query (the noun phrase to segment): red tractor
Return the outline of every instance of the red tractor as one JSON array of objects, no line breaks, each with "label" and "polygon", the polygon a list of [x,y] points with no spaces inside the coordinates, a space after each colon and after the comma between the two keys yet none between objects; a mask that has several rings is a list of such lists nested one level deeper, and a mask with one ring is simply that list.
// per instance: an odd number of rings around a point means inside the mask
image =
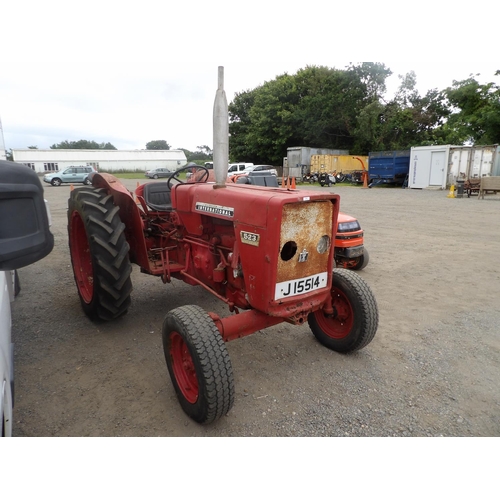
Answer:
[{"label": "red tractor", "polygon": [[188,305],[169,311],[164,320],[162,332],[166,362],[177,396],[184,411],[197,422],[209,423],[226,414],[234,403],[234,384],[231,363],[224,342],[236,339],[282,322],[299,325],[307,322],[315,337],[328,348],[341,352],[351,352],[363,348],[374,338],[378,324],[378,312],[375,298],[365,281],[353,271],[334,267],[334,249],[340,196],[330,193],[236,184],[217,189],[215,184],[206,182],[178,183],[180,169],[165,182],[152,182],[141,185],[131,194],[117,178],[107,174],[93,174],[92,185],[71,190],[68,214],[69,245],[75,279],[83,310],[93,320],[112,320],[126,313],[130,304],[132,263],[138,264],[142,272],[160,277],[166,284],[174,278],[205,289],[226,303],[232,315],[222,318],[195,305]]},{"label": "red tractor", "polygon": [[82,307],[87,315],[94,320],[112,320],[125,314],[130,304],[132,263],[137,264],[143,272],[157,277],[167,284],[174,278],[194,286],[200,286],[226,303],[231,314],[222,318],[195,305],[182,306],[167,313],[162,326],[163,345],[167,367],[181,407],[197,423],[210,423],[228,413],[234,403],[234,380],[226,342],[283,322],[295,325],[307,323],[318,341],[332,350],[347,353],[361,349],[373,339],[378,326],[378,308],[370,288],[358,274],[348,269],[335,268],[334,251],[340,198],[337,194],[266,186],[264,177],[254,184],[226,184],[228,147],[227,103],[223,89],[223,69],[219,67],[219,86],[214,107],[214,167],[216,182],[209,182],[209,171],[203,167],[185,183],[181,175],[186,168],[174,172],[165,182],[155,181],[140,185],[132,194],[114,175],[93,173],[92,185],[74,189],[68,202],[68,227],[70,252],[74,275]]}]

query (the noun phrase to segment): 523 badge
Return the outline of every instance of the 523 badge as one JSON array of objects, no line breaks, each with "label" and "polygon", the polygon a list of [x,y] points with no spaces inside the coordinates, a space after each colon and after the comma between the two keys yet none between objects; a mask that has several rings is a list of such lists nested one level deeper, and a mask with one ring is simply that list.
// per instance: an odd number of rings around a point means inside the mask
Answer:
[{"label": "523 badge", "polygon": [[259,234],[249,232],[245,231],[240,231],[241,242],[244,243],[254,246],[259,246],[260,236]]}]

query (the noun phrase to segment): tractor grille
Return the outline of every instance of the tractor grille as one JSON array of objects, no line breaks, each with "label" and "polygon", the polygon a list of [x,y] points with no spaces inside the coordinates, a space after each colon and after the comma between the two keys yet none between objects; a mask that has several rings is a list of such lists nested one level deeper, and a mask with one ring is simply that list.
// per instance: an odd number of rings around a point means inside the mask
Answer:
[{"label": "tractor grille", "polygon": [[315,201],[315,202],[287,204],[283,205],[279,253],[277,261],[277,283],[304,278],[327,272],[330,249],[332,244],[332,220],[333,206],[330,201]]}]

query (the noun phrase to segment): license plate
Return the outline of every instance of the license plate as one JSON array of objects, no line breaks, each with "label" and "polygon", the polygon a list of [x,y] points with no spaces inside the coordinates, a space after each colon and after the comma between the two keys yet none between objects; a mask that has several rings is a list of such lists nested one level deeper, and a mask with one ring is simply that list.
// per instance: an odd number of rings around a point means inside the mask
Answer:
[{"label": "license plate", "polygon": [[322,273],[316,274],[311,276],[299,279],[282,282],[276,284],[275,293],[275,300],[286,298],[306,293],[319,289],[327,287],[328,277],[327,271]]}]

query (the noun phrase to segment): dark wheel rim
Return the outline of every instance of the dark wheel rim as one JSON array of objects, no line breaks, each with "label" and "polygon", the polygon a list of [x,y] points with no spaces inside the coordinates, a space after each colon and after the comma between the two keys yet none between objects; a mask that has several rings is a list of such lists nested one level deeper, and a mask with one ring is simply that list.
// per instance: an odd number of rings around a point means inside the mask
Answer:
[{"label": "dark wheel rim", "polygon": [[316,314],[316,319],[319,326],[329,337],[336,339],[342,339],[349,335],[352,329],[354,321],[354,316],[351,304],[347,297],[340,289],[332,288],[331,292],[332,296],[332,303],[334,311],[333,316],[326,316],[321,309]]},{"label": "dark wheel rim", "polygon": [[83,221],[79,213],[75,211],[72,215],[71,220],[71,246],[73,261],[74,271],[78,288],[82,298],[86,303],[90,303],[92,299],[94,290],[94,279],[92,262],[90,249]]},{"label": "dark wheel rim", "polygon": [[198,381],[193,360],[186,344],[180,334],[176,332],[172,332],[170,336],[170,354],[172,361],[173,372],[178,386],[181,391],[183,396],[189,403],[194,404],[198,398],[199,390]]}]

